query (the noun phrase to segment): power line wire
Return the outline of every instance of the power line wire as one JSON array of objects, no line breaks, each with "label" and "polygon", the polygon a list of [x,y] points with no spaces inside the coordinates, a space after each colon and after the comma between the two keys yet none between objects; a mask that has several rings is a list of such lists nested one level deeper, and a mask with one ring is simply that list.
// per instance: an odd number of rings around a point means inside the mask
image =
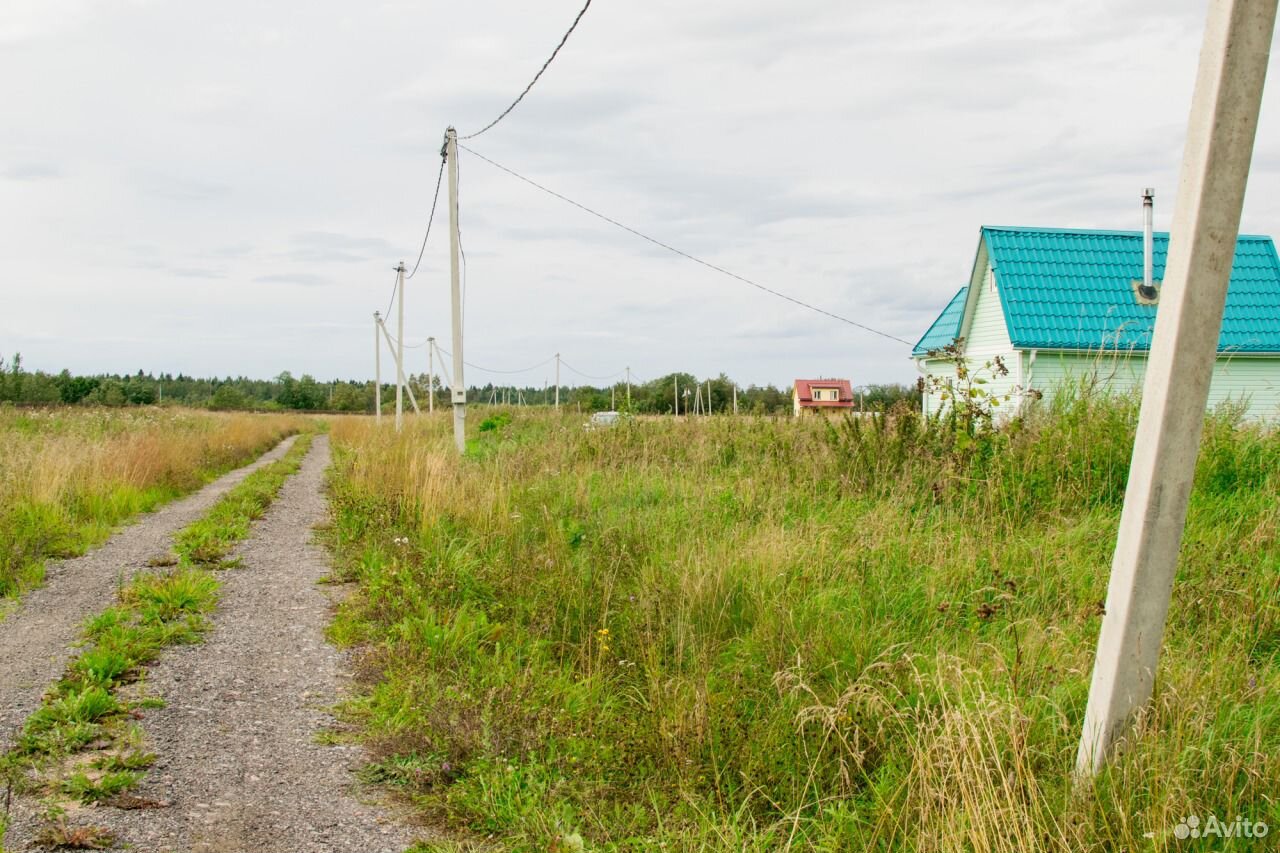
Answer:
[{"label": "power line wire", "polygon": [[570,365],[561,358],[561,365],[567,368],[572,372],[583,378],[599,381],[603,381],[617,377],[625,373],[625,369],[621,370],[609,375],[599,376],[587,374],[580,371]]},{"label": "power line wire", "polygon": [[[483,367],[464,360],[464,365],[485,373],[509,375],[528,372],[548,364],[554,360],[554,355],[549,358],[537,364],[524,368],[513,370],[500,370]],[[436,349],[445,356],[451,358],[452,356],[450,352],[437,344]]]},{"label": "power line wire", "polygon": [[407,277],[407,279],[412,279],[418,269],[423,256],[434,218],[443,176],[445,164],[444,158],[442,157],[436,185],[426,230],[423,238],[419,254],[412,270]]},{"label": "power line wire", "polygon": [[874,334],[908,346],[913,346],[912,342],[863,324],[771,288],[697,257],[641,232],[526,177],[472,149],[459,143],[460,147],[502,171],[585,212],[659,247],[741,282],[802,307]]},{"label": "power line wire", "polygon": [[575,18],[570,27],[550,56],[544,63],[532,80],[515,100],[496,118],[480,130],[468,135],[459,138],[463,140],[472,139],[486,132],[505,118],[521,101],[530,91],[563,47],[591,4],[591,0],[586,0],[586,2]]},{"label": "power line wire", "polygon": [[393,288],[386,312],[383,315],[384,318],[389,318],[390,316],[391,309],[394,304],[396,294],[399,283],[399,272],[397,269],[397,274],[393,286]]}]

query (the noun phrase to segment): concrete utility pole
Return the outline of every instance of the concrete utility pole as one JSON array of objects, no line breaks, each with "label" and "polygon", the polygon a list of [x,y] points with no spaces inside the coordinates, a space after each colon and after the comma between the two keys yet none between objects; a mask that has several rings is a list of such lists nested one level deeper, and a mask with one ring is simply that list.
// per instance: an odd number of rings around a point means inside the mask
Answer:
[{"label": "concrete utility pole", "polygon": [[556,361],[555,394],[555,407],[558,411],[560,400],[560,353],[557,352],[555,356]]},{"label": "concrete utility pole", "polygon": [[679,396],[678,377],[673,375],[673,392],[675,404],[675,408],[674,413],[677,418],[679,415]]},{"label": "concrete utility pole", "polygon": [[734,415],[738,414],[737,392],[736,383],[732,384],[732,410]]},{"label": "concrete utility pole", "polygon": [[[397,360],[396,370],[398,383],[407,393],[411,404],[416,414],[420,414],[420,410],[417,403],[414,393],[408,382],[401,363]],[[385,323],[381,323],[382,334],[384,335],[388,349],[394,353],[395,349],[395,345],[386,328]]]},{"label": "concrete utility pole", "polygon": [[403,366],[404,305],[404,279],[405,267],[403,261],[397,266],[397,338],[394,352],[396,361],[397,375],[396,406],[395,428],[397,432],[401,431],[403,419],[403,389],[405,384]]},{"label": "concrete utility pole", "polygon": [[630,369],[628,365],[626,369],[626,400],[628,411],[631,409],[631,382]]},{"label": "concrete utility pole", "polygon": [[428,337],[428,355],[429,359],[428,376],[428,409],[429,413],[434,413],[434,408],[435,384],[434,377],[434,355],[435,341],[434,337]]},{"label": "concrete utility pole", "polygon": [[610,409],[616,412],[616,385],[611,387],[611,404]]},{"label": "concrete utility pole", "polygon": [[1076,767],[1078,777],[1091,777],[1102,767],[1137,712],[1151,696],[1196,463],[1249,170],[1278,0],[1214,0],[1210,7],[1193,99],[1170,237],[1169,253],[1147,368],[1138,427]]},{"label": "concrete utility pole", "polygon": [[451,385],[455,445],[460,454],[465,452],[466,395],[463,372],[464,364],[462,312],[460,288],[460,267],[459,263],[460,243],[458,215],[458,163],[456,130],[450,126],[446,131],[445,150],[448,172],[450,233],[453,379]]},{"label": "concrete utility pole", "polygon": [[382,343],[380,339],[381,329],[381,319],[380,312],[376,311],[372,314],[375,322],[375,385],[374,389],[375,401],[375,422],[380,425],[382,413],[381,400],[381,387],[380,356]]}]

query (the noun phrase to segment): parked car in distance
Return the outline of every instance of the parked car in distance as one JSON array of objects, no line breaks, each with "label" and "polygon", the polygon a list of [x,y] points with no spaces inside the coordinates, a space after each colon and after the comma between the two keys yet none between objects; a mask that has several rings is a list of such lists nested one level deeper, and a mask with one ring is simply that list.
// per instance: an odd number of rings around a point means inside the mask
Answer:
[{"label": "parked car in distance", "polygon": [[592,414],[588,422],[583,426],[587,430],[613,427],[618,423],[621,417],[620,413],[616,411],[603,411]]}]

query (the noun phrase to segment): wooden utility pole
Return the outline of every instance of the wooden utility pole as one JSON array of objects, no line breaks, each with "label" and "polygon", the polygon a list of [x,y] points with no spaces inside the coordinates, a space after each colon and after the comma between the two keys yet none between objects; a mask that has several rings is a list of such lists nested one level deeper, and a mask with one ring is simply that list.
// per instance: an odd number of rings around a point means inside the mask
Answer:
[{"label": "wooden utility pole", "polygon": [[375,404],[375,422],[380,426],[382,413],[381,398],[381,385],[380,356],[382,343],[380,339],[381,331],[381,319],[380,312],[376,311],[373,314],[375,325],[375,384],[374,388]]},{"label": "wooden utility pole", "polygon": [[1167,264],[1146,372],[1138,426],[1076,766],[1078,777],[1091,777],[1099,771],[1137,713],[1151,698],[1192,484],[1239,227],[1276,14],[1277,0],[1213,0],[1210,6],[1193,98],[1171,231]]},{"label": "wooden utility pole", "polygon": [[460,287],[460,250],[458,196],[458,163],[456,130],[450,126],[446,132],[444,155],[447,163],[448,181],[450,233],[452,339],[453,378],[451,384],[451,393],[455,446],[460,454],[465,453],[466,394],[464,376],[463,326]]}]

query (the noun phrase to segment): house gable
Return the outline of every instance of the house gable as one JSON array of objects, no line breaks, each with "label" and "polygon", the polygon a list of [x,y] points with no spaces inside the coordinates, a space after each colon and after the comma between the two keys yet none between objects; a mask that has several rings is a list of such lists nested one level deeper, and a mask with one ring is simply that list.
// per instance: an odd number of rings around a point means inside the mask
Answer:
[{"label": "house gable", "polygon": [[851,381],[842,379],[796,379],[793,386],[793,397],[797,408],[803,407],[808,408],[830,407],[847,408],[853,405],[853,397]]}]

